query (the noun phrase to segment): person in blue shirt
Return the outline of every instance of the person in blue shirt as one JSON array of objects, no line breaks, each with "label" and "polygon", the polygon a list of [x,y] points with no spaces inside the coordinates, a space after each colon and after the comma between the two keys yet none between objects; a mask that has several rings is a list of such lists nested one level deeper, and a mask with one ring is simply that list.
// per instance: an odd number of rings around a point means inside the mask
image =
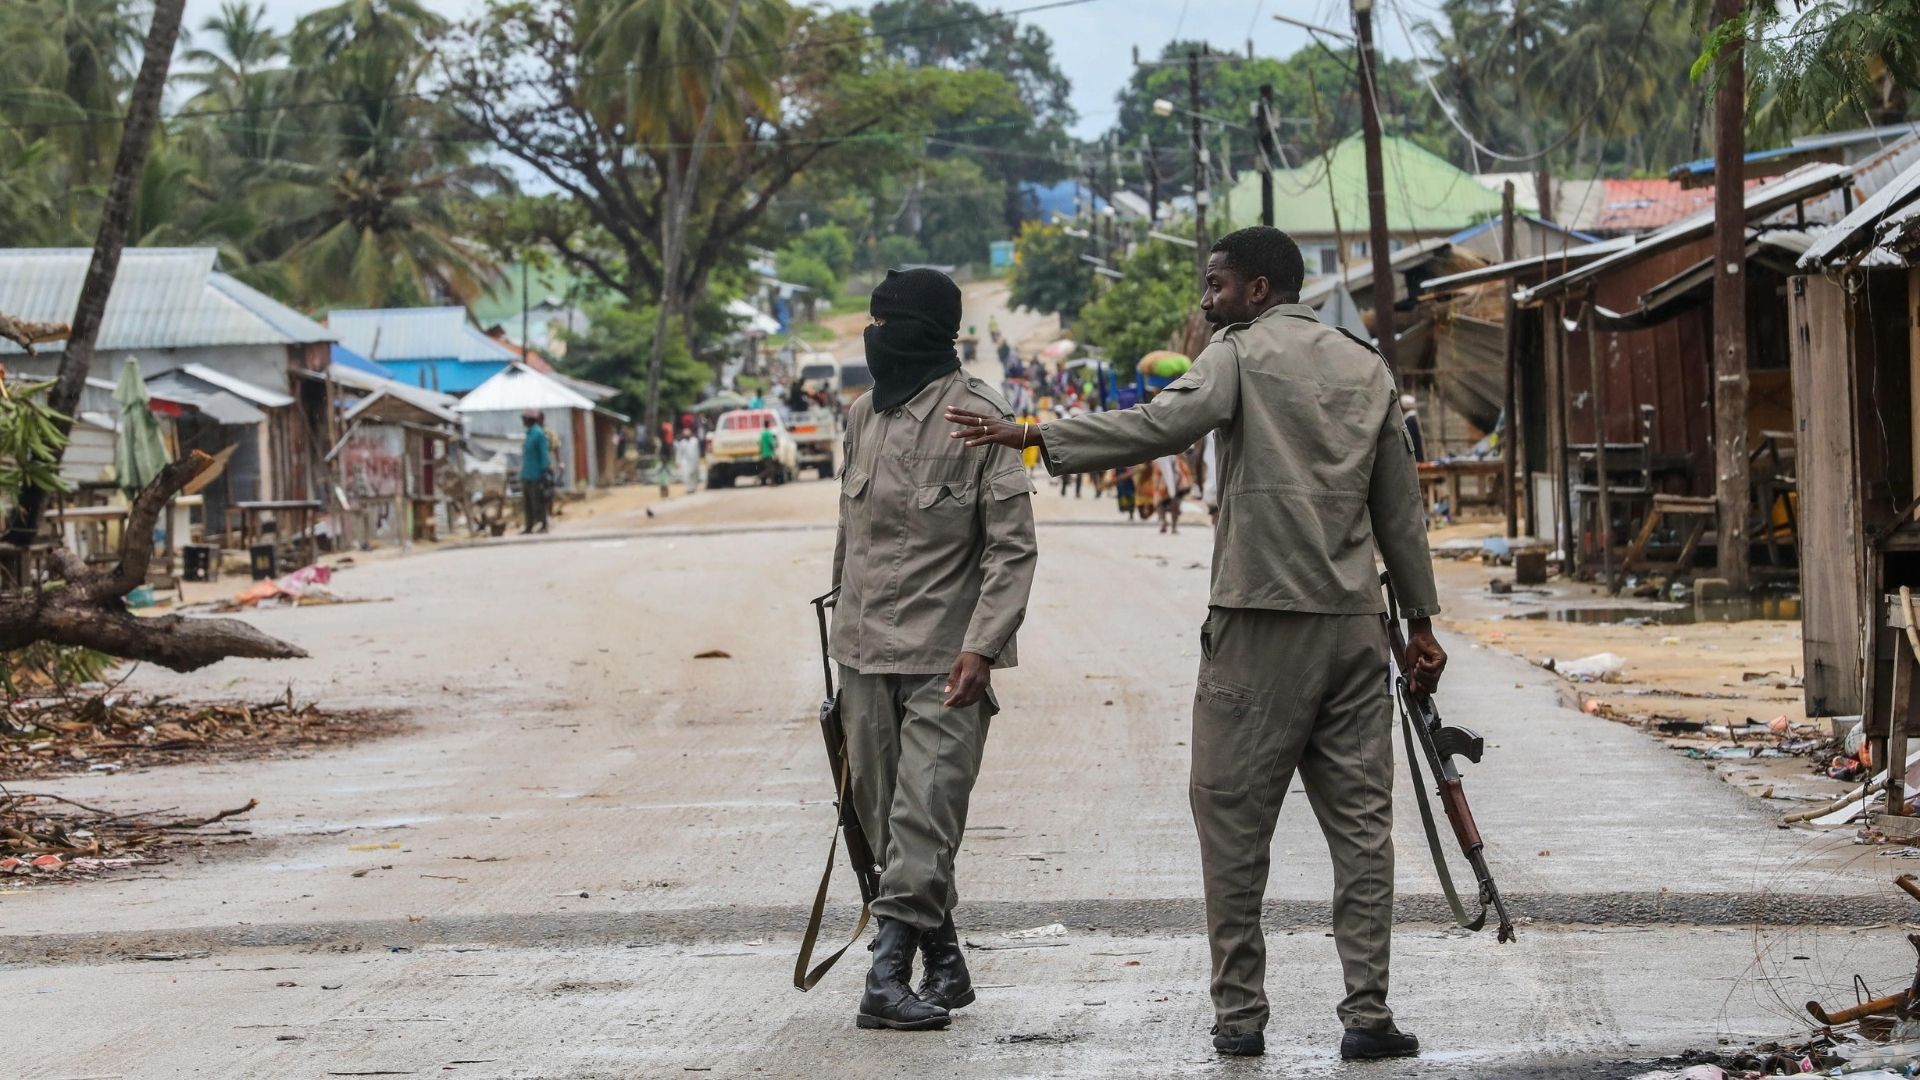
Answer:
[{"label": "person in blue shirt", "polygon": [[549,438],[542,425],[542,414],[537,410],[527,410],[521,415],[525,428],[520,473],[523,501],[523,535],[537,530],[543,533],[548,531],[547,515],[550,496],[551,455]]}]

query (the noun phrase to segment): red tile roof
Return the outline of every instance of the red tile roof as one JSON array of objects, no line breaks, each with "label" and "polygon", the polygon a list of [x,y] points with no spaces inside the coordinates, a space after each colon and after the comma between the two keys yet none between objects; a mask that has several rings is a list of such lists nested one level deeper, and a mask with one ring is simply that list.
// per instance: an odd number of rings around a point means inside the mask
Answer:
[{"label": "red tile roof", "polygon": [[[1646,232],[1665,227],[1694,214],[1711,209],[1714,195],[1712,187],[1685,189],[1677,181],[1665,179],[1605,179],[1605,203],[1589,224],[1582,226],[1590,231],[1614,234]],[[1757,179],[1746,182],[1751,187],[1763,182]]]}]

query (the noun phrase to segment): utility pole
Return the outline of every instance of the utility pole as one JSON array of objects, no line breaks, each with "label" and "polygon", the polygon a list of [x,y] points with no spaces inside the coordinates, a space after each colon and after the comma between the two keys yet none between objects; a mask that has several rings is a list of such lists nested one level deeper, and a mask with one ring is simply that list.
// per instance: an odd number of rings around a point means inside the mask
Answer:
[{"label": "utility pole", "polygon": [[[1715,262],[1713,304],[1715,453],[1718,575],[1727,581],[1730,592],[1737,595],[1748,589],[1750,574],[1748,536],[1750,477],[1747,432],[1748,395],[1745,257],[1746,239],[1744,199],[1744,40],[1732,40],[1723,47],[1715,104]],[[1741,16],[1745,0],[1714,0],[1715,25]]]},{"label": "utility pole", "polygon": [[1143,133],[1141,137],[1141,143],[1148,194],[1149,212],[1148,225],[1149,231],[1158,227],[1158,214],[1161,180],[1156,153],[1147,135]]},{"label": "utility pole", "polygon": [[[1503,282],[1504,301],[1505,377],[1504,412],[1506,428],[1501,440],[1503,488],[1507,538],[1519,536],[1516,469],[1518,458],[1518,441],[1517,382],[1519,370],[1517,351],[1517,313],[1512,280]],[[1508,179],[1503,189],[1502,234],[1502,260],[1509,262],[1516,258],[1515,209],[1515,185]]]},{"label": "utility pole", "polygon": [[1261,175],[1261,224],[1271,228],[1274,224],[1274,194],[1272,174],[1277,153],[1273,124],[1273,89],[1271,83],[1263,83],[1259,89],[1259,98],[1255,108],[1256,143],[1258,148],[1257,164]]},{"label": "utility pole", "polygon": [[1204,279],[1209,255],[1210,241],[1208,237],[1206,216],[1209,199],[1207,172],[1207,152],[1203,137],[1199,74],[1199,55],[1197,51],[1188,51],[1188,66],[1190,139],[1193,171],[1193,189],[1195,205],[1195,249],[1199,277]]},{"label": "utility pole", "polygon": [[1375,320],[1374,330],[1378,349],[1389,370],[1398,376],[1394,344],[1394,279],[1389,242],[1381,131],[1372,18],[1373,0],[1352,0],[1359,60],[1359,95],[1361,100],[1370,229],[1369,247],[1373,265],[1372,291]]}]

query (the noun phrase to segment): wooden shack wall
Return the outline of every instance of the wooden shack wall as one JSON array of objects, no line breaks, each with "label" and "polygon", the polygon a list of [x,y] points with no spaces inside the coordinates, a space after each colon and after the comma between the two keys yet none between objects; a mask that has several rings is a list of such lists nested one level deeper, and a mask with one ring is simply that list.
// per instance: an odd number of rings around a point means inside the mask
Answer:
[{"label": "wooden shack wall", "polygon": [[[1609,442],[1638,443],[1641,439],[1641,405],[1653,405],[1652,450],[1656,455],[1685,455],[1689,463],[1684,494],[1708,495],[1714,491],[1713,446],[1712,305],[1703,303],[1659,324],[1642,329],[1594,332],[1597,354],[1592,358],[1606,380],[1607,415],[1604,425]],[[1757,446],[1760,431],[1791,431],[1795,420],[1788,357],[1789,317],[1785,277],[1751,260],[1748,265],[1749,441]],[[1619,268],[1597,280],[1593,300],[1610,311],[1623,312],[1638,308],[1640,295],[1711,254],[1708,239]],[[1595,443],[1594,395],[1585,325],[1568,333],[1566,363],[1568,441],[1575,444]]]}]

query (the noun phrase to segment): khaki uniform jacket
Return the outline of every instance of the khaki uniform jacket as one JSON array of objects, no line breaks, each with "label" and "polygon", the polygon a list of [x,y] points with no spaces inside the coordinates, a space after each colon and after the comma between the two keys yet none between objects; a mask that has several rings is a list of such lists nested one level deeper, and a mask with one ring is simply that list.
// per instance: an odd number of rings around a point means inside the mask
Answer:
[{"label": "khaki uniform jacket", "polygon": [[1373,614],[1386,610],[1373,557],[1376,546],[1394,580],[1405,618],[1427,617],[1439,610],[1414,462],[1392,375],[1371,348],[1318,321],[1312,309],[1298,304],[1274,306],[1252,321],[1218,330],[1189,371],[1142,407],[1079,416],[1042,424],[1047,465],[1054,474],[1118,467],[1181,450],[1218,428],[1220,515],[1215,544],[1210,602],[1213,606],[1331,614]]},{"label": "khaki uniform jacket", "polygon": [[942,417],[947,404],[1012,418],[1003,398],[981,381],[958,372],[930,384],[905,405],[876,415],[869,392],[849,407],[833,580],[841,590],[834,612],[829,652],[835,660],[865,674],[931,674],[947,672],[962,650],[986,656],[996,668],[1016,664],[1015,632],[1024,618],[1037,560],[1030,482],[1019,452],[1003,447],[968,448],[949,434],[953,429]]}]

